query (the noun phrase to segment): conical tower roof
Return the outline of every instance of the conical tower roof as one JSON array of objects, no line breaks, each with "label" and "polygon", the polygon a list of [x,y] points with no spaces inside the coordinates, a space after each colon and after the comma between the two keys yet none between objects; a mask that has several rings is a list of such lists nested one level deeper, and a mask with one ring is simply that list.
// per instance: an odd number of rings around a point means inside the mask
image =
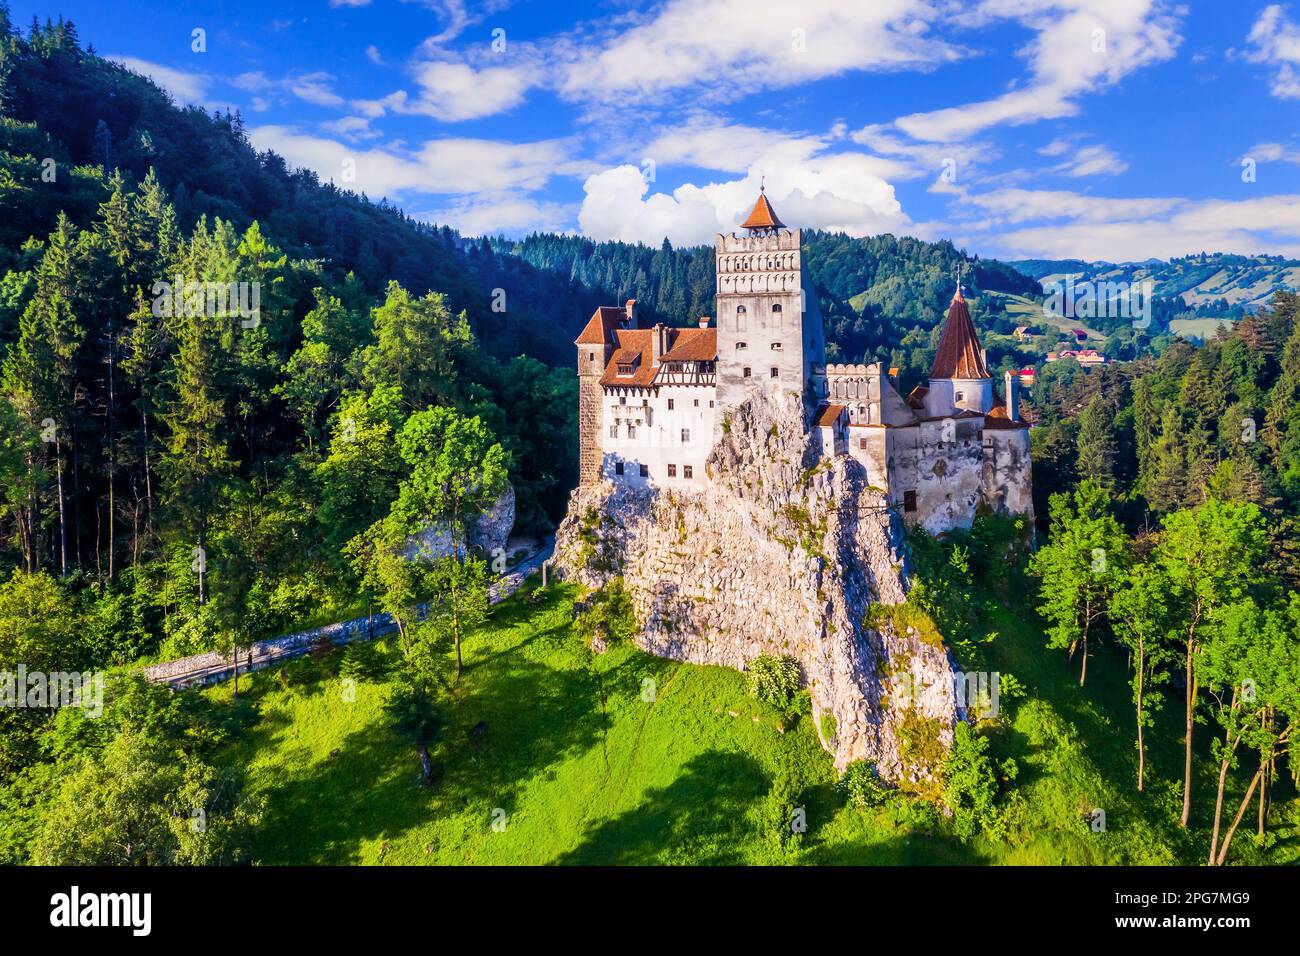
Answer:
[{"label": "conical tower roof", "polygon": [[741,225],[742,228],[750,230],[764,230],[786,228],[777,215],[765,195],[765,189],[761,189],[759,197],[748,217]]},{"label": "conical tower roof", "polygon": [[930,374],[930,379],[973,379],[990,378],[976,331],[967,305],[959,285],[951,303]]}]

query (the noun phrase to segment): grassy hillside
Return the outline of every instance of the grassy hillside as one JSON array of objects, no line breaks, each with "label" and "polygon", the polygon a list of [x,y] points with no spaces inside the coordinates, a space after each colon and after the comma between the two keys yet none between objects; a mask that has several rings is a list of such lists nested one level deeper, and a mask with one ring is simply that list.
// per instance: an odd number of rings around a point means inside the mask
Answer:
[{"label": "grassy hillside", "polygon": [[1247,256],[1219,253],[1208,253],[1166,260],[1151,259],[1132,263],[1086,262],[1079,260],[1021,260],[1008,263],[1023,273],[1044,283],[1072,278],[1076,281],[1139,283],[1148,280],[1154,282],[1153,297],[1157,304],[1166,304],[1162,314],[1173,319],[1219,318],[1232,320],[1265,306],[1276,290],[1293,291],[1300,289],[1300,261],[1276,256]]},{"label": "grassy hillside", "polygon": [[[1083,693],[1062,656],[1045,651],[1036,625],[996,611],[995,664],[1015,672],[1030,691],[1007,726],[994,734],[998,757],[1014,756],[1021,765],[1016,788],[1006,802],[1009,839],[959,842],[932,806],[898,798],[871,812],[847,808],[834,787],[835,773],[806,716],[786,727],[780,714],[747,696],[744,676],[728,669],[675,664],[623,646],[593,658],[572,632],[572,592],[554,587],[534,604],[521,597],[501,606],[494,621],[469,643],[466,670],[439,753],[438,784],[427,790],[417,787],[418,765],[410,745],[397,737],[383,711],[390,650],[381,644],[256,674],[241,688],[259,716],[223,758],[247,767],[251,789],[265,800],[264,818],[254,837],[254,856],[266,863],[464,864],[1013,863],[1051,864],[1198,862],[1201,829],[1186,836],[1174,824],[1176,744],[1154,756],[1160,782],[1141,798],[1133,792],[1126,691],[1117,660],[1096,663],[1097,680]],[[794,789],[807,814],[808,833],[782,845],[780,803],[771,795],[777,780]],[[1269,856],[1270,863],[1295,858],[1295,826]],[[1098,806],[1107,810],[1107,833],[1092,833],[1083,815]],[[641,699],[647,679],[656,684],[652,702]],[[228,699],[232,689],[226,684],[206,693]],[[1241,841],[1242,860],[1253,854],[1248,836]],[[1296,813],[1279,802],[1276,821]],[[354,701],[347,700],[348,676],[356,681]]]}]

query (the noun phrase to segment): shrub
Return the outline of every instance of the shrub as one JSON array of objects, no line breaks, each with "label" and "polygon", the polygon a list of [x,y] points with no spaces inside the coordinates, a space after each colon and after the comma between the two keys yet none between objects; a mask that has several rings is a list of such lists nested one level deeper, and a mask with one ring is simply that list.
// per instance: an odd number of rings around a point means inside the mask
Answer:
[{"label": "shrub", "polygon": [[602,650],[610,643],[629,639],[636,634],[639,627],[630,596],[625,588],[621,576],[610,579],[604,587],[590,595],[575,619],[575,629],[595,649]]},{"label": "shrub", "polygon": [[806,811],[799,805],[802,788],[800,778],[789,768],[784,768],[776,774],[771,787],[760,808],[760,819],[763,832],[772,848],[788,853],[797,852],[803,841],[803,836],[806,829]]},{"label": "shrub", "polygon": [[837,790],[846,799],[848,806],[860,809],[865,809],[880,806],[889,798],[890,791],[881,781],[872,762],[864,760],[858,760],[847,766],[837,784]]},{"label": "shrub", "polygon": [[837,723],[833,713],[826,709],[820,716],[820,728],[822,739],[828,744],[832,744],[835,739],[837,731]]},{"label": "shrub", "polygon": [[981,831],[996,837],[1002,835],[1004,828],[1003,816],[996,804],[999,789],[996,770],[988,754],[989,740],[978,734],[967,724],[959,723],[956,729],[953,746],[945,765],[946,786],[943,795],[944,803],[952,811],[955,834],[963,841],[967,841]]},{"label": "shrub", "polygon": [[937,801],[942,795],[941,777],[947,753],[941,738],[942,726],[938,718],[925,718],[914,710],[909,710],[904,715],[895,732],[899,753],[905,772],[900,785],[906,790],[927,799]]},{"label": "shrub", "polygon": [[761,655],[750,662],[748,669],[749,692],[753,696],[783,711],[795,712],[800,694],[801,674],[798,663],[792,658]]}]

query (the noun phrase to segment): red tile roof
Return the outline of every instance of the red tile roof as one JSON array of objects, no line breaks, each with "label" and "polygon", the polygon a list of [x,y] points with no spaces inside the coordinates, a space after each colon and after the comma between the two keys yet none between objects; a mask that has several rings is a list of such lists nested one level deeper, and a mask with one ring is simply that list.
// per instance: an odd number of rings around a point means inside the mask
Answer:
[{"label": "red tile roof", "polygon": [[[652,330],[617,329],[614,333],[617,345],[601,379],[601,385],[647,386],[652,383],[655,371],[650,362]],[[619,364],[632,366],[632,375],[618,375]]]},{"label": "red tile roof", "polygon": [[[652,364],[652,340],[655,329],[618,329],[613,332],[617,346],[600,380],[602,385],[647,387],[653,384],[660,367]],[[685,328],[671,328],[666,330],[668,337],[668,349],[660,358],[660,366],[665,361],[715,361],[717,351],[717,329]],[[632,365],[632,375],[618,375],[619,364]]]},{"label": "red tile roof", "polygon": [[907,397],[906,401],[909,406],[914,409],[923,409],[925,406],[925,400],[928,393],[928,387],[924,386],[916,386]]},{"label": "red tile roof", "polygon": [[575,341],[575,345],[603,345],[612,341],[612,332],[627,321],[627,313],[624,307],[607,307],[603,306],[597,308],[579,336]]},{"label": "red tile roof", "polygon": [[840,416],[844,413],[846,406],[837,404],[828,404],[819,408],[815,421],[818,426],[833,426]]},{"label": "red tile roof", "polygon": [[953,298],[940,339],[930,374],[931,379],[977,379],[990,377],[984,361],[981,347],[970,313],[960,289],[958,289]]},{"label": "red tile roof", "polygon": [[766,197],[765,192],[760,192],[760,196],[747,219],[741,224],[741,228],[750,229],[764,229],[785,228]]},{"label": "red tile roof", "polygon": [[1028,428],[1030,423],[1024,419],[1023,410],[1021,417],[1014,421],[1009,418],[1005,402],[995,399],[995,404],[985,416],[984,429],[1002,430],[1022,428]]},{"label": "red tile roof", "polygon": [[717,332],[715,328],[683,328],[670,330],[671,341],[669,351],[661,357],[661,361],[715,361],[717,354]]}]

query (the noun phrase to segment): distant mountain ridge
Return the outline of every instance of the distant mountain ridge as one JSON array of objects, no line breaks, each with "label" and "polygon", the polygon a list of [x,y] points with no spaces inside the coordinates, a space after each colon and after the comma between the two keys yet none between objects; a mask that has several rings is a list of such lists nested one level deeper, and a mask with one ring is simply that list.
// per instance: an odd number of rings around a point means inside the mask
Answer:
[{"label": "distant mountain ridge", "polygon": [[1150,259],[1139,262],[1115,263],[1103,261],[1092,262],[1076,259],[1036,259],[1012,260],[1007,263],[1022,273],[1043,283],[1071,278],[1077,281],[1130,282],[1154,281],[1153,298],[1175,304],[1175,308],[1195,317],[1236,318],[1265,306],[1276,291],[1300,291],[1300,260],[1276,256],[1247,256],[1224,253],[1202,253],[1168,260]]}]

